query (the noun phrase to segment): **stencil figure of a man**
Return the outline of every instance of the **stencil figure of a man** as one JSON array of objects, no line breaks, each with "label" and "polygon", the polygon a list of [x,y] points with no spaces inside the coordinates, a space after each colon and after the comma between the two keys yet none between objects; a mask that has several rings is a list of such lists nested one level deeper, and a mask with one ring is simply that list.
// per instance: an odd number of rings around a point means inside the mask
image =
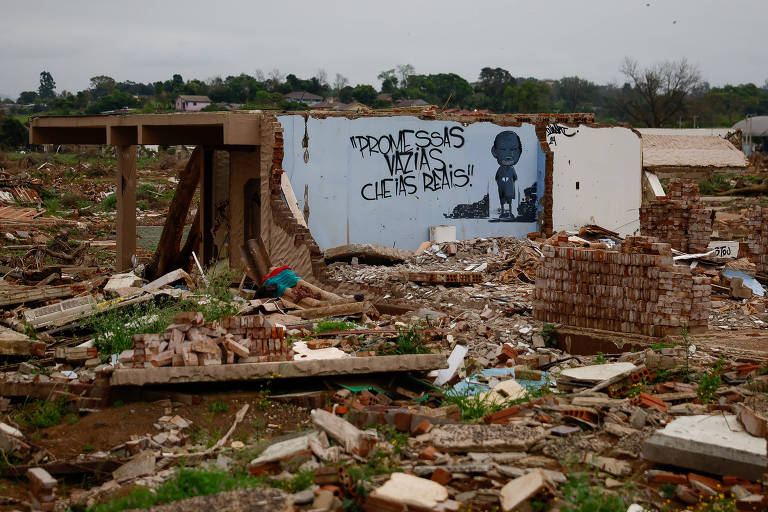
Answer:
[{"label": "stencil figure of a man", "polygon": [[[492,154],[497,160],[499,167],[495,175],[495,180],[498,187],[499,200],[501,207],[501,217],[514,217],[512,210],[512,205],[515,198],[515,187],[518,177],[514,166],[520,159],[522,152],[522,145],[519,137],[514,131],[503,131],[496,136],[491,151]],[[505,214],[504,204],[508,204],[508,212]]]}]

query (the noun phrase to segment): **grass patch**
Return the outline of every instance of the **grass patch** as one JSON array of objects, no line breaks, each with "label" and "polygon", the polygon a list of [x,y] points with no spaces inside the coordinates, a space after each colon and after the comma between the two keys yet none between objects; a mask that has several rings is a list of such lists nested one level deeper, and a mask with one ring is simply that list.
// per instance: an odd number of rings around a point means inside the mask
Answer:
[{"label": "grass patch", "polygon": [[563,512],[625,512],[632,501],[631,496],[624,496],[617,493],[606,492],[604,487],[598,486],[591,486],[589,479],[585,474],[581,476],[570,476],[568,480],[561,490],[563,495],[562,502],[559,509]]},{"label": "grass patch", "polygon": [[448,395],[444,395],[442,406],[451,405],[455,405],[459,407],[463,421],[471,421],[483,418],[488,415],[507,408],[527,400],[526,398],[511,400],[512,399],[502,401],[488,397],[482,393],[472,395],[468,394]]},{"label": "grass patch", "polygon": [[105,211],[112,211],[116,210],[117,204],[117,199],[115,194],[111,193],[102,200],[100,204],[101,209]]},{"label": "grass patch", "polygon": [[157,303],[146,302],[97,314],[87,319],[86,327],[95,332],[95,344],[104,361],[112,354],[118,354],[125,350],[133,348],[133,334],[160,333],[171,323],[175,314],[181,311],[198,311],[202,312],[206,322],[217,320],[224,316],[234,315],[237,311],[237,307],[233,302],[229,287],[231,280],[228,273],[210,278],[210,284],[199,289],[200,293],[198,299],[178,300],[172,299]]},{"label": "grass patch", "polygon": [[146,509],[156,504],[169,503],[196,496],[204,496],[232,490],[263,486],[266,480],[252,477],[246,473],[232,474],[223,470],[209,469],[190,469],[181,467],[175,476],[158,487],[155,492],[145,488],[135,488],[126,495],[102,504],[96,505],[86,510],[94,512],[117,512],[130,509]]},{"label": "grass patch", "polygon": [[46,215],[53,216],[61,216],[63,211],[59,198],[55,197],[44,198],[42,205],[46,211]]},{"label": "grass patch", "polygon": [[396,341],[396,347],[394,352],[396,355],[409,354],[422,354],[429,353],[429,349],[424,342],[421,336],[414,326],[411,326],[408,330],[398,329],[398,333]]},{"label": "grass patch", "polygon": [[716,173],[703,179],[698,181],[699,190],[701,195],[711,195],[728,190],[732,189],[731,179],[728,175]]},{"label": "grass patch", "polygon": [[218,400],[211,403],[208,408],[209,412],[214,413],[226,412],[228,410],[228,406],[223,401],[219,400]]},{"label": "grass patch", "polygon": [[125,495],[105,503],[87,508],[88,512],[117,512],[130,509],[146,509],[157,504],[170,503],[192,497],[210,495],[233,490],[257,487],[274,487],[279,488],[289,493],[294,493],[308,488],[314,481],[314,472],[310,470],[298,471],[291,480],[278,480],[263,476],[255,478],[244,471],[233,473],[217,469],[190,469],[181,467],[173,478],[166,481],[154,491],[144,488],[135,488]]},{"label": "grass patch", "polygon": [[466,393],[460,394],[444,394],[442,406],[451,405],[455,405],[459,407],[463,421],[474,421],[496,412],[543,396],[553,394],[546,384],[534,389],[526,389],[526,395],[520,398],[512,399],[499,400],[498,396],[490,395],[481,392],[471,395],[468,389]]},{"label": "grass patch", "polygon": [[541,334],[544,340],[545,346],[549,348],[558,348],[557,342],[557,338],[558,332],[554,324],[550,323],[543,324]]},{"label": "grass patch", "polygon": [[326,319],[321,319],[317,324],[316,328],[314,329],[314,333],[317,334],[334,331],[338,331],[351,330],[356,328],[357,324],[351,322],[341,321],[337,321]]},{"label": "grass patch", "polygon": [[49,401],[35,400],[22,407],[15,419],[20,424],[30,428],[48,428],[60,424],[67,413],[66,408],[66,403],[63,401]]}]

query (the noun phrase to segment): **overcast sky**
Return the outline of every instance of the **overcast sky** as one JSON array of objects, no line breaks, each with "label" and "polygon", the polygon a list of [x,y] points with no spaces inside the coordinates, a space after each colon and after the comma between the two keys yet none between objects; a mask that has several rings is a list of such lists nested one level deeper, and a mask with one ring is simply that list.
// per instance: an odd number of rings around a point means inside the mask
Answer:
[{"label": "overcast sky", "polygon": [[768,16],[765,0],[716,1],[712,0],[545,0],[485,1],[481,0],[291,1],[199,1],[153,0],[111,1],[60,0],[52,1],[20,0],[2,3],[2,29],[0,33],[0,92],[15,97],[23,90],[37,90],[41,70],[48,70],[56,80],[57,92],[85,89],[91,76],[108,75],[119,81],[155,82],[179,73],[186,79],[201,79],[275,69],[305,78],[324,68],[330,80],[339,72],[349,78],[351,84],[368,83],[378,86],[377,73],[400,64],[413,64],[417,73],[454,72],[473,82],[483,66],[503,67],[516,76],[548,78],[576,75],[601,83],[623,81],[618,69],[625,55],[636,58],[641,64],[686,57],[700,68],[703,78],[714,85],[752,82],[761,86],[768,77],[768,54],[764,32]]}]

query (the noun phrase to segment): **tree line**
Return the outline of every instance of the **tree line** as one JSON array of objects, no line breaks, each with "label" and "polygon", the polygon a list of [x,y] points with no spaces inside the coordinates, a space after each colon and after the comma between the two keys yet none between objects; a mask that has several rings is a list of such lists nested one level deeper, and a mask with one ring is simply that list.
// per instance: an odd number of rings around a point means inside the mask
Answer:
[{"label": "tree line", "polygon": [[225,109],[215,104],[235,104],[246,109],[307,109],[305,104],[287,101],[284,94],[296,91],[305,91],[345,103],[357,101],[373,108],[387,108],[400,99],[421,99],[440,108],[456,108],[468,110],[485,110],[495,113],[574,112],[594,112],[599,123],[629,123],[638,127],[666,127],[729,126],[748,115],[768,114],[768,80],[761,86],[746,84],[712,87],[702,78],[698,69],[685,60],[660,62],[643,67],[628,57],[620,67],[625,80],[622,84],[599,84],[578,76],[563,77],[557,80],[544,80],[531,77],[516,77],[508,70],[498,67],[483,67],[474,83],[454,73],[420,74],[410,65],[402,65],[380,72],[378,88],[370,84],[350,85],[347,78],[338,73],[330,80],[324,70],[319,70],[310,78],[300,78],[294,74],[283,74],[278,70],[233,76],[186,80],[178,73],[167,80],[151,83],[119,82],[105,75],[91,77],[88,88],[77,92],[57,91],[54,79],[48,71],[42,71],[38,89],[21,93],[10,113],[92,114],[123,109],[135,109],[141,112],[163,112],[173,110],[175,97],[182,94],[208,96],[214,103],[208,110]]}]

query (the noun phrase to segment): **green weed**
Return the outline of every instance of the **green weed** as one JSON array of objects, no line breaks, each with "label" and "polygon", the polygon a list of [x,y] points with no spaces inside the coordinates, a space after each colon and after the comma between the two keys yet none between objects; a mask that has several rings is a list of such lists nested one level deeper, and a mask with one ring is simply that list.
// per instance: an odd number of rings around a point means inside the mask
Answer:
[{"label": "green weed", "polygon": [[228,410],[228,406],[223,401],[219,400],[212,402],[208,407],[209,412],[214,413],[225,412]]},{"label": "green weed", "polygon": [[341,321],[337,321],[326,319],[321,319],[317,324],[314,330],[315,335],[316,334],[326,333],[324,332],[351,330],[356,328],[357,324],[351,322]]},{"label": "green weed", "polygon": [[541,334],[544,339],[545,346],[549,348],[557,348],[557,338],[558,332],[554,324],[550,323],[543,324]]},{"label": "green weed", "polygon": [[396,347],[394,353],[398,355],[407,354],[418,354],[429,353],[429,351],[420,335],[412,325],[408,330],[398,329],[398,333],[396,341]]},{"label": "green weed", "polygon": [[604,488],[597,486],[591,486],[587,476],[581,476],[579,477],[571,476],[562,489],[563,496],[560,508],[562,512],[625,512],[631,501],[617,494],[607,493]]},{"label": "green weed", "polygon": [[712,195],[733,188],[730,176],[723,174],[715,174],[703,179],[698,182],[700,195]]},{"label": "green weed", "polygon": [[265,479],[252,477],[246,473],[233,474],[226,471],[215,469],[188,469],[181,466],[175,476],[158,487],[154,493],[149,489],[137,487],[127,494],[106,503],[87,508],[88,512],[117,512],[129,509],[147,509],[156,504],[169,503],[196,496],[204,496],[237,489],[256,487],[265,485]]},{"label": "green weed", "polygon": [[702,404],[707,404],[713,401],[715,397],[715,394],[722,383],[720,375],[713,369],[708,371],[702,376],[697,389],[697,395]]},{"label": "green weed", "polygon": [[601,365],[599,364],[604,364],[608,361],[602,352],[597,352],[596,356],[594,360],[594,364]]},{"label": "green weed", "polygon": [[100,206],[102,210],[107,211],[112,211],[116,210],[117,206],[117,196],[113,193],[108,195],[101,201]]},{"label": "green weed", "polygon": [[43,200],[43,206],[46,210],[46,214],[52,216],[61,216],[62,212],[62,207],[59,198],[55,197],[51,197]]},{"label": "green weed", "polygon": [[41,428],[46,428],[60,424],[66,413],[66,403],[63,401],[48,401],[37,400],[25,406],[21,409],[20,414],[17,418],[17,422],[28,427]]}]

